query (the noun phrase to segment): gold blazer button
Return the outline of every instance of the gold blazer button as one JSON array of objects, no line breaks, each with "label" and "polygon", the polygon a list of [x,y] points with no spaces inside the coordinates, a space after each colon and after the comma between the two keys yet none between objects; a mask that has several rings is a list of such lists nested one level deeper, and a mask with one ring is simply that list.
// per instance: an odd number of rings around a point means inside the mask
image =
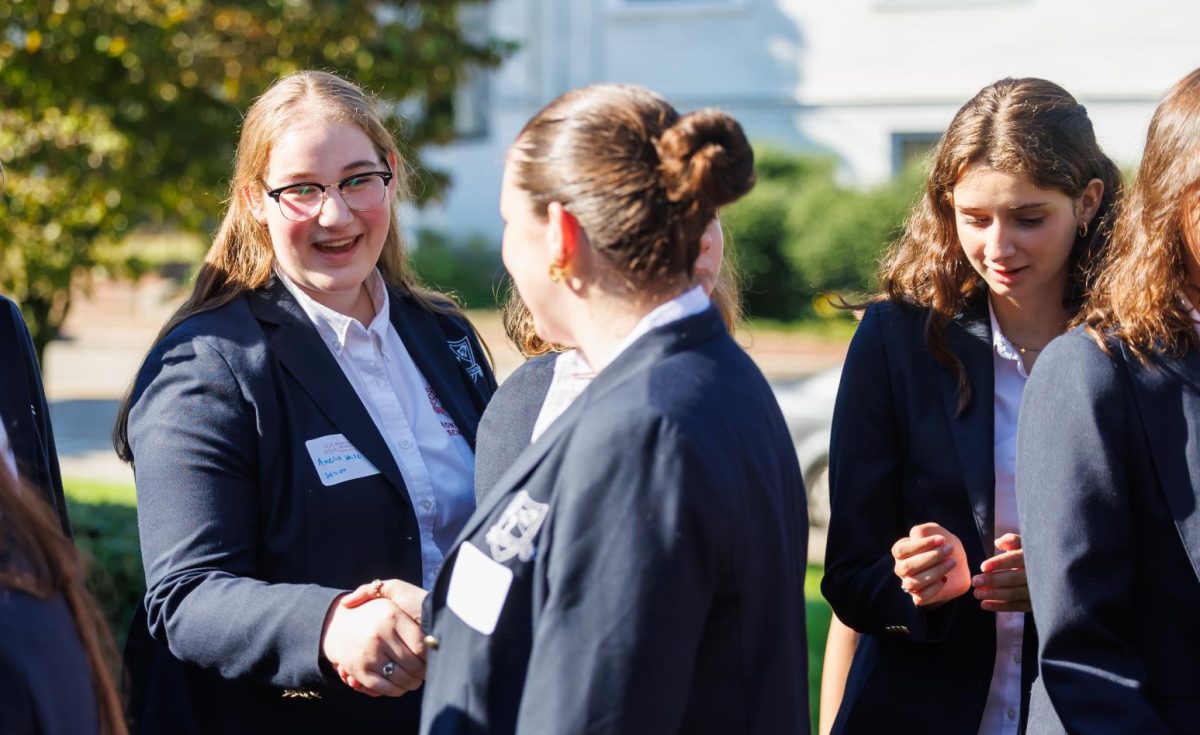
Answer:
[{"label": "gold blazer button", "polygon": [[439,648],[440,642],[438,638],[432,635],[428,635],[424,637],[424,642],[428,649],[432,650],[436,650]]}]

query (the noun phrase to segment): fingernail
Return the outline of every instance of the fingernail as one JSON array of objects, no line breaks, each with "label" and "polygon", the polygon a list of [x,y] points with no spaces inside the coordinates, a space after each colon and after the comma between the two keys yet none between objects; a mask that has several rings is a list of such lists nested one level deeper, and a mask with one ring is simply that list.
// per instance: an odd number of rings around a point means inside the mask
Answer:
[{"label": "fingernail", "polygon": [[976,587],[981,586],[984,582],[983,576],[976,576],[972,578],[971,584]]},{"label": "fingernail", "polygon": [[958,561],[954,559],[950,559],[946,562],[945,562],[947,570],[954,568]]},{"label": "fingernail", "polygon": [[943,546],[940,552],[943,557],[950,556],[953,551],[953,546]]}]

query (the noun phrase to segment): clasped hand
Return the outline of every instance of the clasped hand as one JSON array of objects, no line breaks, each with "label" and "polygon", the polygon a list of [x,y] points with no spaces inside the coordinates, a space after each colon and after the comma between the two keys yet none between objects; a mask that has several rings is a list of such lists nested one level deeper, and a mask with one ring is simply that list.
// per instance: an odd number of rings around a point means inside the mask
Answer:
[{"label": "clasped hand", "polygon": [[425,654],[424,634],[420,625],[421,607],[425,594],[425,590],[399,580],[364,585],[336,599],[327,614],[322,635],[321,649],[344,682],[356,690],[371,696],[400,696],[421,686],[425,675]]},{"label": "clasped hand", "polygon": [[1005,534],[994,542],[1000,553],[984,561],[981,566],[981,574],[971,577],[962,544],[956,536],[934,522],[913,526],[908,536],[897,540],[890,551],[895,561],[894,572],[901,582],[901,586],[917,606],[936,607],[962,595],[972,588],[983,609],[992,612],[1027,612],[1031,611],[1021,540],[1018,534]]}]

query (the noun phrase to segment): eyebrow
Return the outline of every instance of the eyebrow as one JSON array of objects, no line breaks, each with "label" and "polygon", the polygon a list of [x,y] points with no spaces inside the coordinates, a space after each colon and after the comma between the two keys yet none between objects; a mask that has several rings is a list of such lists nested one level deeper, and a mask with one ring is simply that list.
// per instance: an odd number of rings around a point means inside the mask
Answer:
[{"label": "eyebrow", "polygon": [[[290,173],[280,177],[286,180],[296,182],[315,182],[317,178],[316,175],[306,171]],[[357,169],[380,166],[385,164],[381,161],[367,160],[360,160],[345,165],[341,170],[342,173]]]},{"label": "eyebrow", "polygon": [[[1013,212],[1041,208],[1048,206],[1051,202],[1034,202],[1010,207],[1006,210]],[[984,211],[989,208],[984,207],[969,205],[960,205],[956,204],[955,208],[960,211]]]}]

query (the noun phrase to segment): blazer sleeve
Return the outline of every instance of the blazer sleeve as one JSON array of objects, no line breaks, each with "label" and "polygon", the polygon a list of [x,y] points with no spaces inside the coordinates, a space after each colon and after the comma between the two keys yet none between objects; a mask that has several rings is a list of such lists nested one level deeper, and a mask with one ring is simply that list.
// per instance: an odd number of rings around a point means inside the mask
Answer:
[{"label": "blazer sleeve", "polygon": [[1131,481],[1127,465],[1131,386],[1125,367],[1107,358],[1089,338],[1074,333],[1056,340],[1039,359],[1025,390],[1018,433],[1017,496],[1031,596],[1040,639],[1040,673],[1043,685],[1066,731],[1074,733],[1169,733],[1145,695],[1146,670],[1129,643],[1135,635],[1133,609],[1140,599],[1135,583],[1136,538],[1130,501]]},{"label": "blazer sleeve", "polygon": [[830,462],[831,515],[826,550],[826,567],[820,589],[840,619],[858,632],[876,635],[899,632],[913,642],[938,642],[945,634],[958,599],[931,610],[915,606],[895,575],[891,546],[910,531],[902,507],[903,471],[908,442],[897,414],[894,393],[906,387],[893,384],[883,332],[895,328],[902,315],[888,304],[869,307],[850,344],[838,390],[831,431]]},{"label": "blazer sleeve", "polygon": [[254,407],[245,397],[230,365],[214,345],[202,338],[177,340],[153,351],[142,370],[128,430],[135,459],[139,530],[147,583],[146,606],[151,634],[181,660],[214,671],[228,679],[246,678],[286,688],[302,688],[321,684],[320,640],[325,614],[340,590],[309,584],[269,584],[257,578],[256,549],[263,544],[259,497],[280,490],[260,487],[256,481],[260,461],[279,461],[271,457],[262,457]]},{"label": "blazer sleeve", "polygon": [[[558,497],[572,498],[557,508],[548,553],[545,603],[535,619],[533,643],[515,732],[633,735],[679,732],[684,714],[697,650],[715,586],[718,554],[707,512],[682,496],[717,498],[713,473],[705,472],[706,457],[675,428],[664,422],[636,421],[610,442],[621,446],[588,446],[586,472],[570,478],[576,488],[558,490]],[[564,467],[579,467],[568,455]]]}]

